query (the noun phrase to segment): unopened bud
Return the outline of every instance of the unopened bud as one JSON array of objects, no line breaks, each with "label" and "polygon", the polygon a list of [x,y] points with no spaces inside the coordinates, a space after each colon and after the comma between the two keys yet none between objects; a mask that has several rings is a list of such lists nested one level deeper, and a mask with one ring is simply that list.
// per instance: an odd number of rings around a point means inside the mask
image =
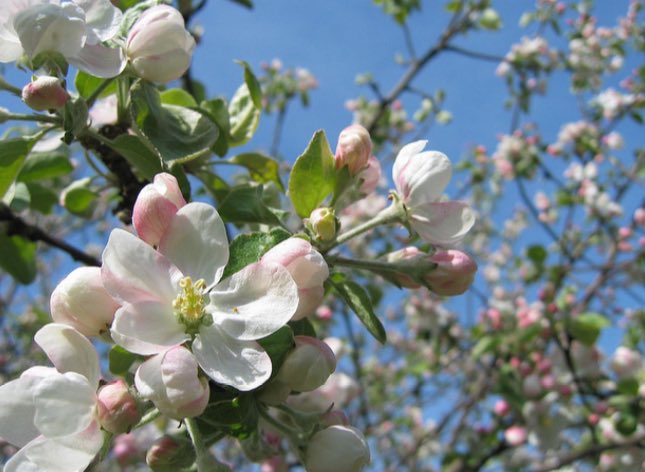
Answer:
[{"label": "unopened bud", "polygon": [[320,431],[313,436],[307,447],[305,459],[306,471],[311,472],[360,472],[370,461],[370,453],[368,444],[363,435],[357,428],[335,425]]},{"label": "unopened bud", "polygon": [[372,145],[369,133],[362,125],[355,124],[346,128],[340,133],[336,150],[335,157],[336,168],[340,169],[345,166],[348,166],[350,175],[354,176],[366,166],[371,155]]},{"label": "unopened bud", "polygon": [[133,224],[140,238],[149,244],[154,246],[158,245],[163,234],[178,210],[186,204],[177,181],[175,177],[167,173],[159,173],[154,178],[153,183],[146,185],[141,191],[138,196],[133,209]]},{"label": "unopened bud", "polygon": [[428,260],[437,264],[437,268],[429,273],[424,278],[429,287],[434,293],[444,296],[455,296],[463,293],[472,285],[477,268],[475,261],[466,254],[457,250],[448,250],[444,251],[439,251],[431,255]]},{"label": "unopened bud", "polygon": [[122,380],[117,380],[100,388],[97,394],[97,416],[102,428],[109,432],[117,434],[126,432],[141,419],[141,415],[138,410],[136,400],[130,392],[126,383]]},{"label": "unopened bud", "polygon": [[318,208],[312,211],[309,219],[309,223],[316,236],[322,241],[332,241],[336,236],[338,226],[338,222],[332,209],[326,207],[322,208]]},{"label": "unopened bud", "polygon": [[146,463],[153,472],[175,472],[184,468],[189,467],[194,463],[195,459],[194,449],[191,443],[185,440],[181,440],[175,437],[168,435],[164,435],[155,441],[146,454]]},{"label": "unopened bud", "polygon": [[120,305],[112,298],[103,285],[100,268],[96,267],[82,267],[74,270],[55,287],[50,299],[50,308],[52,317],[55,322],[66,324],[75,328],[85,336],[97,336],[109,329],[116,311]]},{"label": "unopened bud", "polygon": [[323,385],[334,371],[336,367],[336,359],[332,350],[324,342],[312,337],[306,336],[295,336],[296,347],[287,357],[282,365],[276,379],[288,385],[294,390],[302,392],[306,392],[311,391]]},{"label": "unopened bud", "polygon": [[499,15],[494,9],[490,8],[486,8],[481,14],[479,19],[479,23],[484,29],[493,30],[497,30],[501,27],[502,23]]},{"label": "unopened bud", "polygon": [[[391,263],[398,263],[402,261],[412,261],[419,260],[428,255],[413,246],[410,246],[391,253],[387,255],[387,261]],[[394,273],[394,281],[401,287],[415,289],[420,288],[421,284],[416,281],[403,271]]]},{"label": "unopened bud", "polygon": [[525,442],[527,437],[527,432],[525,428],[518,426],[511,426],[505,430],[504,435],[506,441],[512,446],[517,446]]},{"label": "unopened bud", "polygon": [[41,76],[34,81],[26,85],[22,90],[22,99],[32,110],[41,111],[55,109],[59,109],[65,106],[70,97],[58,78],[49,76]]},{"label": "unopened bud", "polygon": [[374,156],[370,156],[368,160],[367,165],[358,175],[358,178],[362,181],[359,190],[362,195],[370,195],[377,187],[381,179],[382,171],[379,160]]}]

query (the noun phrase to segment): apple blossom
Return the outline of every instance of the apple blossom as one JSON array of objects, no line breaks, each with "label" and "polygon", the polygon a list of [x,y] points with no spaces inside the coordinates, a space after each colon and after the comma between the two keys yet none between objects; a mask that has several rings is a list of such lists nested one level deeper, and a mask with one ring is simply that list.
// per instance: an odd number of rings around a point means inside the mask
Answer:
[{"label": "apple blossom", "polygon": [[374,156],[370,156],[365,167],[358,173],[357,177],[361,182],[359,190],[362,195],[369,195],[377,188],[382,176],[382,169],[379,160]]},{"label": "apple blossom", "polygon": [[149,81],[165,83],[179,78],[189,67],[195,45],[195,41],[190,33],[186,30],[183,17],[176,9],[166,5],[156,5],[144,12],[130,30],[126,42],[126,54],[132,65],[139,76]]},{"label": "apple blossom", "polygon": [[292,390],[303,392],[311,391],[323,385],[334,371],[336,367],[336,359],[332,350],[322,341],[312,337],[306,336],[295,336],[296,348],[290,352],[284,361],[276,378],[277,380],[290,386]]},{"label": "apple blossom", "polygon": [[428,141],[420,140],[409,144],[403,147],[398,154],[393,167],[393,178],[399,197],[406,208],[410,225],[423,239],[430,243],[446,246],[458,243],[474,225],[475,219],[474,211],[465,203],[457,201],[440,201],[441,194],[449,182],[452,172],[450,160],[442,153],[435,151],[422,151]]},{"label": "apple blossom", "polygon": [[0,386],[0,436],[21,449],[5,464],[4,472],[34,471],[65,472],[72,470],[84,470],[103,445],[103,435],[96,417],[97,391],[100,373],[98,355],[91,343],[74,328],[61,324],[52,323],[44,326],[35,334],[35,341],[45,351],[55,368],[39,366],[28,369],[17,379]]},{"label": "apple blossom", "polygon": [[192,466],[195,460],[195,453],[192,444],[185,439],[169,435],[164,435],[159,438],[151,445],[146,454],[146,463],[153,472],[173,472],[187,468]]},{"label": "apple blossom", "polygon": [[284,266],[292,277],[298,288],[298,294],[299,300],[297,309],[291,319],[298,320],[314,312],[321,302],[324,296],[324,289],[323,284],[330,274],[327,264],[321,254],[308,242],[300,238],[292,237],[273,247],[262,256],[261,263],[276,263]]},{"label": "apple blossom", "polygon": [[40,76],[35,80],[24,86],[22,90],[22,99],[28,106],[34,110],[39,111],[54,109],[59,109],[65,106],[70,97],[58,78],[49,76]]},{"label": "apple blossom", "polygon": [[642,355],[637,351],[628,348],[624,346],[619,346],[614,353],[610,361],[611,367],[619,379],[632,378],[636,376],[639,372],[645,368],[645,364]]},{"label": "apple blossom", "polygon": [[126,432],[141,419],[141,414],[139,413],[136,400],[129,390],[128,386],[122,379],[118,379],[101,387],[98,391],[97,396],[97,419],[104,430],[117,434]]},{"label": "apple blossom", "polygon": [[324,207],[313,210],[309,217],[308,224],[320,241],[331,241],[335,238],[337,231],[338,223],[333,210],[327,207]]},{"label": "apple blossom", "polygon": [[102,42],[114,37],[118,30],[122,17],[122,12],[107,0],[73,0],[61,3],[57,0],[27,0],[22,2],[14,1],[0,12],[0,62],[14,62],[24,54],[32,58],[41,53],[53,52],[60,53],[69,63],[86,72],[98,77],[115,77],[126,67],[122,49],[103,46]]},{"label": "apple blossom", "polygon": [[351,176],[353,176],[359,173],[368,164],[368,160],[371,155],[372,145],[369,133],[362,125],[355,124],[345,128],[339,135],[335,156],[335,162],[337,170],[347,165]]},{"label": "apple blossom", "polygon": [[256,388],[268,379],[272,370],[270,357],[256,341],[275,332],[292,317],[297,305],[297,288],[288,271],[278,264],[262,263],[251,264],[225,280],[220,281],[228,259],[228,247],[225,226],[216,210],[207,204],[192,202],[177,211],[160,239],[158,250],[126,231],[118,229],[112,231],[103,255],[102,276],[106,288],[122,305],[115,315],[111,330],[114,341],[131,352],[143,355],[161,354],[171,347],[192,340],[191,349],[200,367],[215,381],[244,391]]},{"label": "apple blossom", "polygon": [[526,428],[519,426],[511,426],[505,430],[504,435],[506,441],[512,446],[518,446],[525,442],[527,437],[527,433]]},{"label": "apple blossom", "polygon": [[101,277],[101,270],[96,267],[82,267],[74,270],[55,287],[50,299],[50,307],[52,318],[55,322],[70,325],[86,336],[97,336],[109,329],[116,311],[120,305],[110,295],[104,287]]},{"label": "apple blossom", "polygon": [[305,459],[306,468],[308,472],[360,472],[370,461],[370,452],[368,444],[363,435],[358,429],[348,426],[334,425],[317,432],[311,439],[307,447]]},{"label": "apple blossom", "polygon": [[135,378],[136,388],[143,397],[153,402],[160,412],[171,418],[179,420],[185,418],[197,416],[203,412],[208,403],[210,390],[207,379],[199,376],[197,361],[191,352],[183,346],[175,346],[162,353],[156,355],[145,361],[137,370]]},{"label": "apple blossom", "polygon": [[158,245],[162,235],[177,211],[186,204],[177,181],[175,177],[167,173],[162,173],[154,176],[153,183],[144,186],[138,196],[133,209],[133,224],[139,237],[154,247]]}]

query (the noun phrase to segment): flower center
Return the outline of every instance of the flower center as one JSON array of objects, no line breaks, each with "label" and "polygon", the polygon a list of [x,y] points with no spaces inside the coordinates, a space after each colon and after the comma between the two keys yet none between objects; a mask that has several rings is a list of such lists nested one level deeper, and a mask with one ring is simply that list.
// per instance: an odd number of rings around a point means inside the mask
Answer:
[{"label": "flower center", "polygon": [[200,279],[193,283],[192,278],[188,276],[181,278],[179,284],[180,292],[173,302],[173,306],[176,315],[181,322],[187,327],[187,331],[191,331],[197,329],[201,323],[204,313],[204,292],[206,285],[204,280]]}]

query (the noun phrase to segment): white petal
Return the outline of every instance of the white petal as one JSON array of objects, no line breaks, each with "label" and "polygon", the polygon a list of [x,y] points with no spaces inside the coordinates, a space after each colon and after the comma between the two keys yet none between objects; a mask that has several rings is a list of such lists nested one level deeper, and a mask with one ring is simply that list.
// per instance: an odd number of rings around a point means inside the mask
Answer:
[{"label": "white petal", "polygon": [[104,46],[101,44],[86,44],[78,53],[67,58],[69,63],[81,70],[100,78],[111,78],[120,74],[126,66],[127,62],[122,48],[112,48]]},{"label": "white petal", "polygon": [[123,302],[134,303],[146,301],[155,301],[170,304],[176,295],[173,280],[177,280],[182,276],[168,259],[137,237],[121,229],[116,229],[111,232],[106,248],[103,253],[102,278],[106,289],[118,300]]},{"label": "white petal", "polygon": [[33,419],[35,414],[35,406],[33,400],[33,392],[36,386],[41,380],[41,378],[32,376],[25,376],[12,381],[8,382],[0,387],[0,436],[5,440],[14,446],[21,447],[38,436],[40,433],[33,423]]},{"label": "white petal", "polygon": [[117,8],[108,0],[75,0],[75,3],[81,7],[84,11],[86,24],[92,31],[99,41],[104,41],[110,39],[117,33],[123,16],[121,11]]},{"label": "white petal", "polygon": [[405,170],[410,164],[412,158],[423,150],[427,143],[427,140],[419,140],[405,145],[399,152],[395,160],[393,167],[393,179],[398,192],[402,196],[407,194],[402,178]]},{"label": "white petal", "polygon": [[100,371],[98,353],[88,339],[72,327],[57,323],[50,323],[41,328],[35,335],[34,340],[43,349],[58,371],[62,373],[69,372],[75,372],[83,376],[96,388],[100,377]]},{"label": "white petal", "polygon": [[145,398],[151,400],[162,399],[167,400],[165,393],[165,388],[161,374],[161,363],[163,359],[163,353],[152,356],[141,364],[137,370],[135,376],[135,385],[138,392]]},{"label": "white petal", "polygon": [[413,159],[413,163],[408,167],[404,173],[410,187],[410,192],[407,201],[410,206],[435,201],[439,199],[450,180],[452,172],[452,168],[449,158],[442,153],[435,151],[430,151],[417,154]]},{"label": "white petal", "polygon": [[44,436],[52,438],[71,435],[85,430],[92,423],[96,401],[96,387],[89,384],[86,378],[73,372],[49,376],[41,380],[37,385],[34,392],[34,400],[36,412],[34,418],[34,424]]},{"label": "white petal", "polygon": [[208,287],[219,281],[229,257],[227,236],[225,226],[217,211],[211,206],[203,203],[193,202],[182,207],[175,215],[160,242],[159,251],[163,254],[179,268],[183,274],[193,277],[193,280],[204,279]]},{"label": "white petal", "polygon": [[270,335],[288,322],[294,314],[298,304],[298,291],[295,283],[287,270],[278,264],[264,262],[252,264],[241,270],[219,284],[210,292],[211,303],[206,307],[206,311],[212,314],[214,323],[218,325],[229,335],[240,340],[255,340]]},{"label": "white petal", "polygon": [[267,381],[271,374],[272,366],[270,358],[260,345],[252,341],[238,341],[221,332],[218,327],[213,325],[202,329],[193,342],[192,350],[203,370],[218,383],[231,386],[242,391],[247,391],[255,389]]},{"label": "white petal", "polygon": [[174,404],[184,404],[192,402],[201,397],[203,394],[201,383],[198,377],[198,363],[191,351],[182,347],[170,349],[163,354],[163,360],[161,364],[161,374],[166,390],[166,394],[170,402]]},{"label": "white petal", "polygon": [[56,439],[51,439],[40,436],[23,448],[5,465],[4,472],[80,472],[84,471],[102,447],[104,438],[98,424],[94,421],[87,429],[77,434]]},{"label": "white petal", "polygon": [[22,11],[15,18],[13,24],[16,32],[26,53],[32,57],[44,51],[57,51],[67,58],[76,55],[80,50],[86,38],[85,22],[82,17],[83,12],[74,5],[69,3],[62,7],[51,4],[37,5]]},{"label": "white petal", "polygon": [[451,246],[459,242],[467,233],[471,229],[475,222],[475,215],[473,211],[466,203],[457,201],[431,203],[419,206],[412,209],[412,217],[410,221],[412,228],[425,240],[430,243],[445,246]]},{"label": "white petal", "polygon": [[174,345],[181,344],[190,338],[184,331],[184,327],[173,314],[170,305],[153,302],[143,302],[135,304],[127,304],[121,307],[116,313],[111,329],[112,338],[118,344],[131,352],[143,355],[148,355],[160,353]]}]

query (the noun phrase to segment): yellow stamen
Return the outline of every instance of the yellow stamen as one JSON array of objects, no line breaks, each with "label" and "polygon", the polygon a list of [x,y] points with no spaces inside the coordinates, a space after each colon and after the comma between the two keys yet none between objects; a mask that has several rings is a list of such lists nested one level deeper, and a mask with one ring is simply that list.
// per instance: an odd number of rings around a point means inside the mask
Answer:
[{"label": "yellow stamen", "polygon": [[199,278],[194,284],[190,276],[182,278],[179,283],[181,291],[172,304],[181,321],[187,324],[192,324],[200,321],[203,315],[205,305],[204,300],[204,290],[206,286],[204,280]]}]

